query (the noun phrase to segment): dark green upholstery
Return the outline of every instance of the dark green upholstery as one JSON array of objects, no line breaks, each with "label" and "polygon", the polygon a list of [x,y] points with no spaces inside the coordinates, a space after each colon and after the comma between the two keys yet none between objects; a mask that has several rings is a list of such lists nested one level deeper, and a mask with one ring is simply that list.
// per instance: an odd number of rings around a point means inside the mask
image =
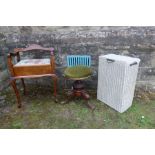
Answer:
[{"label": "dark green upholstery", "polygon": [[84,66],[76,66],[72,67],[67,67],[64,72],[65,76],[69,78],[82,78],[87,77],[91,75],[92,75],[92,69],[90,67]]}]

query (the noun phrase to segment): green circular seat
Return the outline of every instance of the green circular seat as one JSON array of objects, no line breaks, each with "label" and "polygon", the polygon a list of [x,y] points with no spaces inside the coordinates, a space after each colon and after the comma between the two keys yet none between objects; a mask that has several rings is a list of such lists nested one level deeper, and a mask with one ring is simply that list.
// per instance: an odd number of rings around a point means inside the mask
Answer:
[{"label": "green circular seat", "polygon": [[90,67],[84,66],[75,66],[71,67],[67,67],[64,72],[65,77],[70,78],[74,78],[72,79],[77,78],[84,78],[89,76],[92,75],[92,69]]}]

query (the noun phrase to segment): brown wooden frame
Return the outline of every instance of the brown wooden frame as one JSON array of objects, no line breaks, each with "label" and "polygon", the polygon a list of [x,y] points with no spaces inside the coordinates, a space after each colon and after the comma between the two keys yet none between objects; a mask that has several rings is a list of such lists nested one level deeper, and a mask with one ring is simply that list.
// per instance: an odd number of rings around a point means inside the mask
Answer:
[{"label": "brown wooden frame", "polygon": [[[21,100],[18,89],[17,90],[16,81],[17,79],[21,79],[22,84],[24,89],[24,94],[26,94],[26,89],[24,81],[24,78],[35,78],[49,76],[54,80],[54,95],[56,98],[57,91],[56,86],[57,88],[57,77],[55,73],[55,58],[53,52],[54,52],[54,48],[45,48],[41,46],[36,44],[31,44],[33,45],[30,45],[26,48],[16,48],[15,47],[14,52],[8,54],[8,60],[7,58],[8,63],[8,67],[11,75],[10,80],[12,86],[16,95],[17,99],[17,104],[20,109],[21,105]],[[44,65],[38,65],[20,66],[15,66],[13,63],[12,58],[15,57],[16,57],[18,63],[20,60],[20,52],[24,52],[33,51],[31,50],[36,51],[40,50],[44,51],[48,51],[51,53],[50,64],[48,65],[42,64]]]}]

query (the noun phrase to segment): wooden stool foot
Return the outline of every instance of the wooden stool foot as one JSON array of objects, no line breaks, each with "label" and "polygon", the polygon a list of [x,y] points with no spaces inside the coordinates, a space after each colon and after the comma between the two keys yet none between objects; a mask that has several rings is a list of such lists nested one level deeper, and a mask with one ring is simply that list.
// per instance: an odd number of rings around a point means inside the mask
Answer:
[{"label": "wooden stool foot", "polygon": [[93,111],[93,109],[94,111],[96,107],[94,106],[96,105],[91,104],[88,100],[86,104],[88,107],[89,108]]},{"label": "wooden stool foot", "polygon": [[86,92],[84,91],[82,92],[81,93],[82,97],[86,100],[90,99],[90,95]]}]

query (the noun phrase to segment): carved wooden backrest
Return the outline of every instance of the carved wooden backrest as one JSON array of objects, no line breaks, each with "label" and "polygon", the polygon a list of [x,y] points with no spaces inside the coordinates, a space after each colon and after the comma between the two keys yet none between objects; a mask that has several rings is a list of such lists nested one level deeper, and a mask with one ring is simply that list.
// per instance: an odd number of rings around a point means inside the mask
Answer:
[{"label": "carved wooden backrest", "polygon": [[43,52],[44,51],[50,52],[51,56],[55,55],[54,54],[53,51],[54,53],[54,48],[50,47],[51,48],[45,48],[40,45],[36,44],[32,44],[27,47],[25,48],[16,48],[14,49],[14,53],[17,57],[17,62],[21,61],[20,60],[20,56],[19,53],[22,52],[35,51],[36,52],[40,50]]},{"label": "carved wooden backrest", "polygon": [[35,44],[32,44],[27,47],[25,48],[15,48],[14,51],[16,53],[21,52],[25,52],[34,50],[35,51],[40,50],[47,51],[51,52],[52,55],[54,51],[54,48],[50,47],[52,48],[45,48],[39,45]]},{"label": "carved wooden backrest", "polygon": [[9,53],[8,56],[8,66],[12,76],[13,75],[14,75],[13,67],[14,65],[12,57],[16,57],[17,62],[21,61],[20,60],[20,52],[36,51],[34,52],[36,52],[40,50],[43,52],[44,51],[50,52],[51,55],[50,60],[51,67],[53,74],[55,70],[55,60],[53,52],[54,52],[54,48],[50,47],[52,48],[45,48],[39,45],[35,44],[32,44],[27,47],[25,48],[15,48],[13,53]]}]

